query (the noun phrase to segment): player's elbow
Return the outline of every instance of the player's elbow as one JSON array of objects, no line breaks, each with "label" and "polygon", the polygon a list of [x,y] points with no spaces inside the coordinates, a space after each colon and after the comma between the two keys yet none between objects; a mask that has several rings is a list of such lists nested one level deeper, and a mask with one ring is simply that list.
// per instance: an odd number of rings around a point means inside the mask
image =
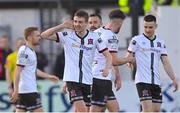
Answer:
[{"label": "player's elbow", "polygon": [[112,59],[112,65],[114,66],[118,66],[119,65],[117,60],[116,59]]}]

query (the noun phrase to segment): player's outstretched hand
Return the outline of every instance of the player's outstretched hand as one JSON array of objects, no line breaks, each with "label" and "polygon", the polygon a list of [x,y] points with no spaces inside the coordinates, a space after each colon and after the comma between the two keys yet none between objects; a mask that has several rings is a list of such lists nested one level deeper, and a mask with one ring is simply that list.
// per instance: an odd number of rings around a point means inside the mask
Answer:
[{"label": "player's outstretched hand", "polygon": [[8,90],[9,96],[12,97],[13,92],[13,88],[11,87],[9,87]]},{"label": "player's outstretched hand", "polygon": [[16,103],[18,96],[18,92],[16,91],[15,90],[12,94],[11,98],[10,99],[12,103]]},{"label": "player's outstretched hand", "polygon": [[106,68],[102,70],[102,75],[105,77],[107,77],[109,73],[109,69],[106,69]]},{"label": "player's outstretched hand", "polygon": [[173,81],[173,85],[175,88],[173,92],[176,92],[177,91],[179,87],[178,82],[175,78]]},{"label": "player's outstretched hand", "polygon": [[48,75],[48,80],[49,80],[55,83],[58,83],[59,79],[58,77],[54,75],[50,75],[49,77]]},{"label": "player's outstretched hand", "polygon": [[115,79],[114,84],[114,85],[116,89],[117,92],[121,87],[121,80],[119,79]]}]

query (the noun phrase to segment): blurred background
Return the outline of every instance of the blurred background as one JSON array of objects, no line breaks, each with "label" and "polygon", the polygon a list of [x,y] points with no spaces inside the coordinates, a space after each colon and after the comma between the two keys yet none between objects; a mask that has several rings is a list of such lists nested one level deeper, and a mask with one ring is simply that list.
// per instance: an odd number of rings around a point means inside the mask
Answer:
[{"label": "blurred background", "polygon": [[[120,42],[119,45],[119,57],[123,57],[127,49],[130,39],[134,36],[143,33],[143,16],[148,13],[151,13],[157,16],[157,20],[158,26],[156,33],[158,35],[165,41],[168,50],[170,61],[178,79],[180,79],[180,18],[180,0],[0,0],[0,87],[0,112],[8,112],[13,111],[13,106],[9,103],[7,84],[5,81],[4,65],[7,55],[13,51],[15,47],[15,40],[20,37],[24,37],[23,33],[25,28],[31,26],[37,26],[42,32],[46,29],[59,24],[67,19],[72,19],[73,13],[79,9],[85,9],[89,14],[93,13],[97,13],[101,15],[104,23],[108,22],[108,14],[111,10],[119,8],[127,14],[127,18],[125,21],[119,34],[118,34]],[[38,61],[38,68],[52,74],[56,74],[61,80],[63,76],[64,64],[64,57],[63,46],[59,43],[52,42],[48,41],[42,41],[37,49]],[[68,96],[61,93],[60,88],[61,90],[62,81],[58,84],[53,84],[45,80],[39,80],[38,84],[39,86],[39,90],[41,94],[44,108],[46,112],[54,112],[71,111],[71,106],[68,100]],[[121,72],[122,84],[121,90],[115,93],[117,97],[120,104],[121,111],[134,112],[140,111],[140,106],[138,98],[133,80],[134,76],[133,72],[124,65],[119,67]],[[180,92],[172,93],[173,88],[170,80],[164,71],[161,65],[160,70],[163,92],[163,98],[162,111],[167,112],[180,111]],[[4,41],[4,43],[1,39],[6,36],[8,40]]]}]

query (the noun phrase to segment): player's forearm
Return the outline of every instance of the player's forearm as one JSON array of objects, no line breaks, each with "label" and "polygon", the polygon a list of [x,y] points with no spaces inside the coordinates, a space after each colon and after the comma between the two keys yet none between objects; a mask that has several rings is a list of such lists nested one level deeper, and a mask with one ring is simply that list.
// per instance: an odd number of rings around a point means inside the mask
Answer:
[{"label": "player's forearm", "polygon": [[128,63],[128,59],[126,58],[119,58],[113,61],[113,65],[116,66],[122,65]]},{"label": "player's forearm", "polygon": [[6,69],[6,73],[5,76],[6,74],[6,79],[8,86],[8,88],[12,88],[12,82],[13,82],[10,77],[10,73],[9,69]]},{"label": "player's forearm", "polygon": [[172,80],[176,79],[175,74],[170,63],[168,62],[167,61],[164,65],[164,68],[166,72],[171,79]]},{"label": "player's forearm", "polygon": [[21,71],[17,65],[15,72],[15,73],[14,77],[15,75],[14,82],[14,91],[18,92],[19,86],[20,75],[20,71]]},{"label": "player's forearm", "polygon": [[41,34],[42,39],[55,40],[57,39],[54,37],[58,31],[60,31],[65,28],[61,23],[60,25],[58,25],[54,27],[50,28],[43,32]]},{"label": "player's forearm", "polygon": [[115,78],[120,80],[121,79],[120,74],[120,72],[118,66],[113,66],[114,70],[114,72]]},{"label": "player's forearm", "polygon": [[112,58],[110,53],[108,52],[107,51],[104,55],[106,59],[106,63],[105,68],[107,69],[111,69],[112,67]]},{"label": "player's forearm", "polygon": [[50,75],[38,69],[37,70],[37,76],[45,79],[48,79]]}]

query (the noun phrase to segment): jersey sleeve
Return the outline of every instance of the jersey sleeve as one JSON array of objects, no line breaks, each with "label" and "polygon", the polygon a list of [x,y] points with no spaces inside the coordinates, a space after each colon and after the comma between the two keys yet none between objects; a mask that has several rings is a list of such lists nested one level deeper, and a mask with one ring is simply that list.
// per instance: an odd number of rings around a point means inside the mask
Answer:
[{"label": "jersey sleeve", "polygon": [[58,32],[56,33],[57,39],[56,43],[57,42],[60,42],[65,43],[67,36],[71,33],[68,31],[61,31],[63,32]]},{"label": "jersey sleeve", "polygon": [[27,63],[28,57],[29,57],[27,53],[26,54],[25,50],[20,49],[18,52],[17,60],[16,65],[24,67]]},{"label": "jersey sleeve", "polygon": [[128,52],[131,52],[129,53],[134,52],[132,53],[136,52],[136,51],[138,47],[137,40],[136,42],[135,38],[131,38],[133,39],[131,40],[128,48]]},{"label": "jersey sleeve", "polygon": [[97,39],[96,46],[98,51],[100,52],[98,53],[101,53],[108,49],[106,44],[105,40],[102,40],[102,39],[98,34],[96,35]]},{"label": "jersey sleeve", "polygon": [[117,37],[113,35],[107,37],[107,41],[108,49],[110,53],[117,53],[118,51],[118,42],[119,44]]},{"label": "jersey sleeve", "polygon": [[166,46],[164,42],[162,43],[161,52],[161,56],[167,56],[168,53],[167,52]]}]

